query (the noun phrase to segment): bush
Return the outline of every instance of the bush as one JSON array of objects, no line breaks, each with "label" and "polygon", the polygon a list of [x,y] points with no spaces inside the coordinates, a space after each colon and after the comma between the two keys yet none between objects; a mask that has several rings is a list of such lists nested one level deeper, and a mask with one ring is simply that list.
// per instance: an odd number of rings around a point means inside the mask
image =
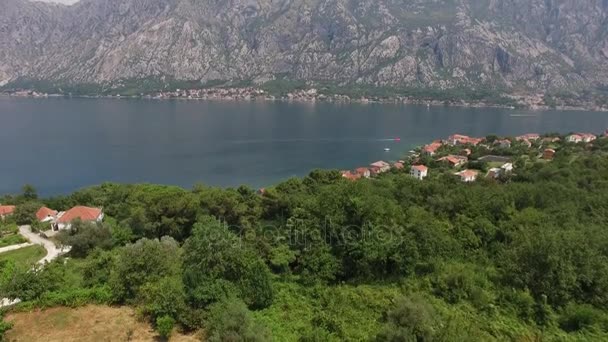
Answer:
[{"label": "bush", "polygon": [[156,320],[156,330],[163,339],[168,339],[170,336],[173,330],[175,324],[175,320],[171,317],[166,315],[164,316],[158,317]]},{"label": "bush", "polygon": [[213,342],[242,341],[255,342],[260,341],[260,342],[270,340],[270,336],[267,330],[262,326],[255,322],[245,304],[240,300],[236,299],[232,299],[211,305],[207,321],[208,341]]},{"label": "bush", "polygon": [[386,318],[386,323],[384,327],[377,336],[377,341],[382,342],[415,341],[431,341],[436,332],[437,322],[435,318],[436,314],[432,306],[425,301],[422,297],[415,296],[410,298],[404,297],[399,299],[392,310],[388,311]]},{"label": "bush", "polygon": [[67,289],[62,291],[46,292],[32,304],[36,307],[45,308],[58,306],[73,307],[78,307],[90,304],[110,304],[112,301],[112,293],[108,287],[97,287],[86,289],[81,288],[73,289]]},{"label": "bush", "polygon": [[13,327],[12,323],[4,321],[2,316],[0,316],[0,342],[4,341],[4,334]]},{"label": "bush", "polygon": [[604,330],[608,330],[608,318],[602,311],[597,309],[592,306],[585,304],[572,304],[567,306],[559,319],[559,325],[562,330],[569,332],[574,332],[586,329],[598,328]]}]

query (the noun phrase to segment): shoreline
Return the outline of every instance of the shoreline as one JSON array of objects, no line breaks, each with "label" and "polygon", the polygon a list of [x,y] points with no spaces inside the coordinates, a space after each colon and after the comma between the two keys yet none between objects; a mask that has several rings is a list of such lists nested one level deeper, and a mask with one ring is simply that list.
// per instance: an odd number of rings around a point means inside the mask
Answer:
[{"label": "shoreline", "polygon": [[344,104],[352,104],[413,105],[433,107],[479,108],[487,108],[517,110],[544,111],[567,111],[608,112],[608,107],[574,106],[557,106],[553,107],[545,105],[510,105],[494,104],[485,102],[447,101],[406,98],[376,99],[361,98],[357,99],[345,98],[347,96],[341,95],[336,95],[336,98],[328,97],[320,99],[315,97],[311,98],[297,98],[266,96],[240,97],[232,97],[228,96],[224,97],[217,96],[199,97],[162,97],[146,95],[142,96],[89,95],[66,95],[62,94],[24,95],[17,95],[6,93],[0,93],[0,98],[54,99],[58,98],[69,99],[104,99],[127,100],[131,99],[165,101],[201,101],[224,102],[278,102],[314,104],[319,103]]}]

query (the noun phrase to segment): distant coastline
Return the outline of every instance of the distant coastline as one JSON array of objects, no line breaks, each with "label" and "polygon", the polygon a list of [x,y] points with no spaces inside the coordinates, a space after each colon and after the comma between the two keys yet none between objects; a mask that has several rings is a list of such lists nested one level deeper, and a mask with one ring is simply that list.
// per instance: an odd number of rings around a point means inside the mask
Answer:
[{"label": "distant coastline", "polygon": [[441,100],[408,96],[365,96],[355,97],[343,94],[324,94],[315,89],[298,90],[281,95],[272,94],[261,89],[248,87],[246,88],[211,88],[153,92],[148,94],[130,95],[113,94],[95,95],[69,94],[51,94],[31,90],[7,91],[0,93],[0,97],[39,98],[129,99],[174,100],[231,101],[254,101],[320,103],[347,103],[370,104],[393,104],[460,107],[471,108],[491,108],[541,110],[593,111],[608,112],[608,105],[599,105],[590,101],[580,100],[572,100],[568,103],[562,102],[547,104],[547,96],[543,94],[513,95],[503,95],[501,103],[485,100],[469,100],[459,99]]}]

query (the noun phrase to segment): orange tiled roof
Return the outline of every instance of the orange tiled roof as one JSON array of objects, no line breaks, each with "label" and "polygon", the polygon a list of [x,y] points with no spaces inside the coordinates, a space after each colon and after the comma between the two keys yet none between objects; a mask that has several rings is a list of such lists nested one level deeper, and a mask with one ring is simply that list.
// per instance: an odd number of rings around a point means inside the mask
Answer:
[{"label": "orange tiled roof", "polygon": [[36,216],[39,221],[41,221],[45,219],[50,216],[54,216],[57,215],[58,212],[54,210],[50,209],[46,207],[42,207],[37,211]]},{"label": "orange tiled roof", "polygon": [[101,209],[82,206],[78,206],[73,208],[72,208],[63,214],[58,220],[59,223],[68,223],[78,218],[84,221],[95,221],[101,215],[102,211]]},{"label": "orange tiled roof", "polygon": [[0,206],[0,215],[8,215],[13,213],[16,207],[12,205],[3,205],[5,206]]}]

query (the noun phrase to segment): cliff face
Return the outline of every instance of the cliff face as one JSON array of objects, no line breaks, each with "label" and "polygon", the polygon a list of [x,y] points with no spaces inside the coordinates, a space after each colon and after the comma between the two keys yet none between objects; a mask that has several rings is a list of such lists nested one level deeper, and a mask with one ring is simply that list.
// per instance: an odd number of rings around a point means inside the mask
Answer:
[{"label": "cliff face", "polygon": [[0,0],[0,84],[19,79],[32,79],[79,83],[112,83],[120,80],[165,77],[184,80],[250,80],[261,82],[279,77],[346,84],[365,84],[381,86],[476,87],[491,87],[515,90],[559,90],[588,88],[608,83],[608,0],[244,0],[83,0],[72,7],[16,0]]}]

